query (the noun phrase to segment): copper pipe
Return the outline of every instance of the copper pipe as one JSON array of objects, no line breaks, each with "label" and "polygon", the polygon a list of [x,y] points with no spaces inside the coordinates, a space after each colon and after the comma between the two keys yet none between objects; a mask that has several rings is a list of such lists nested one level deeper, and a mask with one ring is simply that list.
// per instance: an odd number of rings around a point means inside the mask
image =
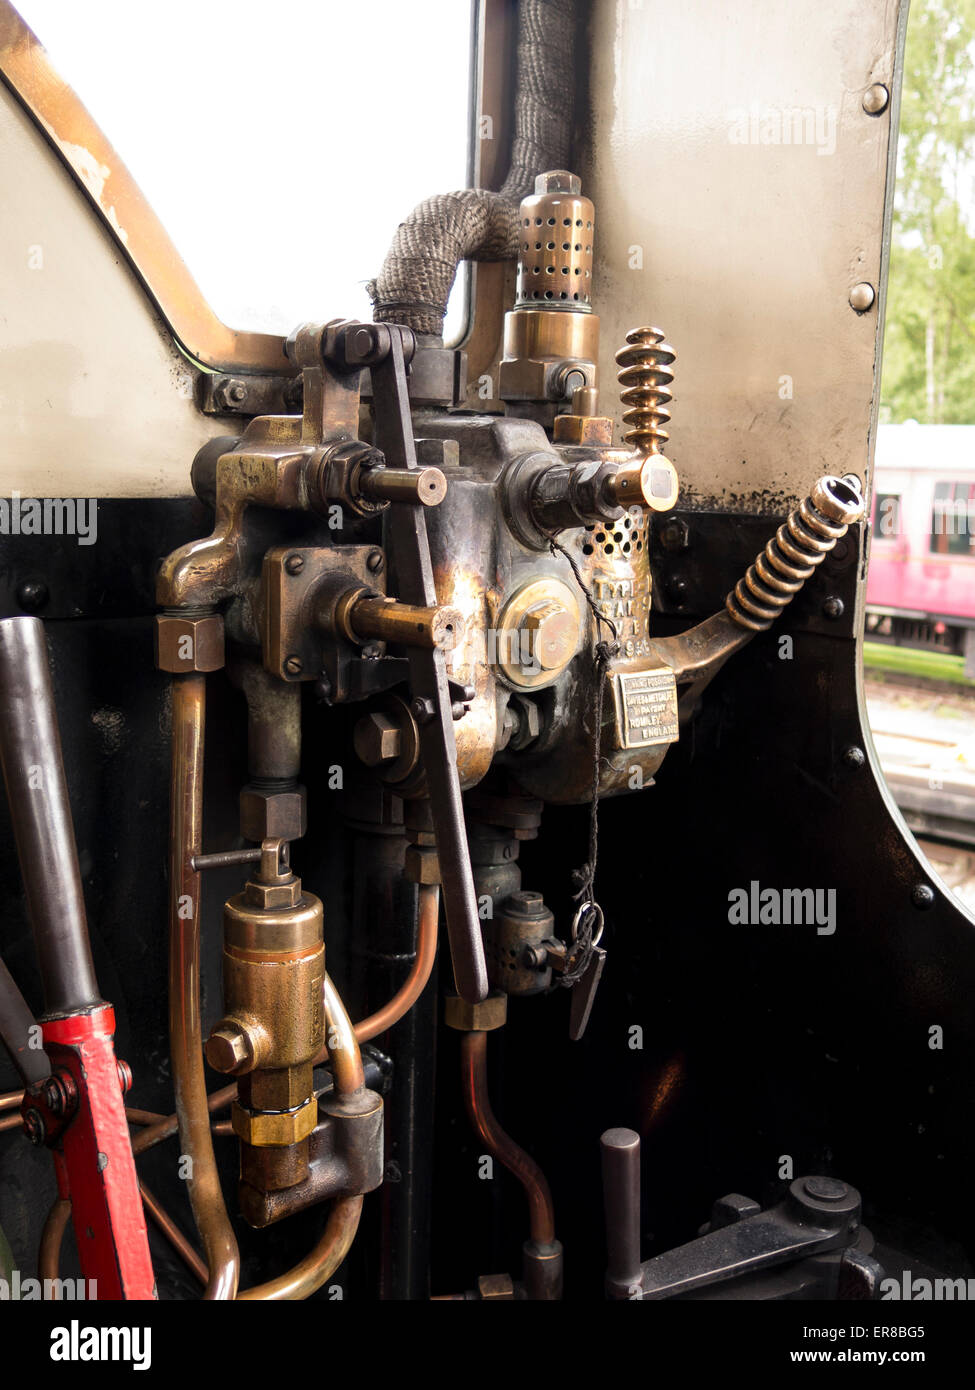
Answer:
[{"label": "copper pipe", "polygon": [[[175,1113],[160,1120],[134,1137],[132,1142],[133,1152],[136,1156],[175,1134],[178,1128],[178,1119]],[[211,1113],[230,1104],[237,1097],[237,1087],[234,1083],[208,1095],[207,1108]]]},{"label": "copper pipe", "polygon": [[440,892],[438,885],[424,885],[419,888],[417,945],[415,958],[410,971],[400,990],[380,1010],[355,1025],[356,1040],[361,1044],[383,1033],[401,1019],[419,999],[431,976],[437,952]]},{"label": "copper pipe", "polygon": [[[71,1200],[59,1197],[53,1204],[45,1221],[40,1242],[38,1262],[38,1271],[41,1281],[57,1281],[59,1277],[60,1255],[64,1234],[71,1217]],[[59,1297],[57,1282],[52,1284],[52,1297]]]},{"label": "copper pipe", "polygon": [[[238,1295],[238,1300],[304,1300],[324,1285],[346,1257],[356,1234],[361,1214],[363,1199],[361,1195],[336,1199],[331,1208],[326,1228],[317,1244],[307,1257],[286,1273]],[[323,986],[326,1038],[332,1042],[331,1057],[336,1093],[342,1096],[354,1095],[364,1088],[364,1073],[355,1031],[338,994],[326,972]]]},{"label": "copper pipe", "polygon": [[544,1174],[532,1158],[513,1142],[501,1127],[492,1111],[487,1088],[487,1032],[472,1031],[463,1034],[461,1042],[464,1096],[467,1113],[471,1123],[491,1153],[523,1185],[529,1202],[531,1239],[538,1244],[547,1246],[555,1241],[554,1211],[550,1190]]},{"label": "copper pipe", "polygon": [[172,741],[169,1006],[171,1055],[176,1106],[183,1154],[190,1158],[189,1197],[203,1245],[209,1274],[205,1298],[228,1301],[236,1296],[239,1274],[239,1253],[223,1197],[213,1149],[204,1070],[200,998],[200,933],[201,879],[190,860],[202,851],[203,767],[205,706],[205,675],[174,675],[172,682]]},{"label": "copper pipe", "polygon": [[159,1113],[128,1106],[124,1109],[128,1123],[145,1127],[163,1123],[168,1117]]},{"label": "copper pipe", "polygon": [[24,1090],[1,1094],[0,1097],[0,1113],[12,1109],[19,1109],[24,1096]]},{"label": "copper pipe", "polygon": [[0,1118],[0,1133],[6,1132],[21,1127],[22,1123],[22,1119],[21,1114],[18,1113]]},{"label": "copper pipe", "polygon": [[199,1280],[202,1285],[206,1286],[208,1281],[207,1267],[199,1255],[149,1189],[140,1179],[140,1191],[145,1211],[154,1221],[186,1264]]}]

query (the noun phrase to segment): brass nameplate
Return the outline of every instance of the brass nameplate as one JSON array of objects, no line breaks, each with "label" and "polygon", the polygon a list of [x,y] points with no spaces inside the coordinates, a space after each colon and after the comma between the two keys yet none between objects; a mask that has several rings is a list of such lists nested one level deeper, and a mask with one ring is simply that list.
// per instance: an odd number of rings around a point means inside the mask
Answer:
[{"label": "brass nameplate", "polygon": [[676,684],[674,673],[669,668],[644,671],[614,673],[617,726],[617,746],[621,748],[634,748],[654,744],[675,742],[679,738]]}]

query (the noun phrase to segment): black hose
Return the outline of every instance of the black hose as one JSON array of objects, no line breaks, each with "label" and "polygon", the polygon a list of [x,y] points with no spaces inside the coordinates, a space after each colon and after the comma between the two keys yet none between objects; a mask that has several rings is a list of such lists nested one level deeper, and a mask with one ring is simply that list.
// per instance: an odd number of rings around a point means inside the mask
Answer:
[{"label": "black hose", "polygon": [[0,757],[43,986],[46,1011],[50,1016],[81,1011],[101,1003],[91,955],[82,888],[58,731],[43,623],[33,617],[14,617],[0,621]]}]

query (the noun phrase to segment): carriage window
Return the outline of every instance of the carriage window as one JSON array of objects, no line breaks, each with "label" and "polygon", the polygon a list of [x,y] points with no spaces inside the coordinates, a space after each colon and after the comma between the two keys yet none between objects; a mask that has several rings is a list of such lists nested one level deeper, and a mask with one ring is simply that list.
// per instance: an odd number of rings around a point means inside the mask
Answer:
[{"label": "carriage window", "polygon": [[873,517],[873,531],[875,539],[892,539],[900,533],[900,519],[901,497],[897,494],[878,492],[875,498]]},{"label": "carriage window", "polygon": [[[366,283],[377,274],[396,227],[417,202],[432,194],[468,186],[471,128],[469,91],[473,29],[471,0],[425,0],[421,7],[395,0],[373,0],[367,5],[284,0],[237,0],[233,5],[167,0],[165,7],[112,0],[18,0],[15,5],[118,152],[163,224],[215,313],[232,328],[287,333],[302,322],[339,316],[371,318]],[[466,326],[466,278],[459,273],[448,311],[447,338],[459,337]]]},{"label": "carriage window", "polygon": [[[934,869],[968,906],[975,909],[975,576],[975,470],[975,299],[971,269],[975,250],[975,16],[972,7],[943,0],[912,0],[909,11],[901,101],[878,431],[873,474],[876,502],[866,590],[864,689],[874,743],[890,792]],[[884,506],[896,523],[895,532],[884,532]]]},{"label": "carriage window", "polygon": [[975,485],[965,482],[939,482],[935,484],[931,521],[930,549],[933,553],[951,555],[968,555],[972,553],[972,542],[975,531]]}]

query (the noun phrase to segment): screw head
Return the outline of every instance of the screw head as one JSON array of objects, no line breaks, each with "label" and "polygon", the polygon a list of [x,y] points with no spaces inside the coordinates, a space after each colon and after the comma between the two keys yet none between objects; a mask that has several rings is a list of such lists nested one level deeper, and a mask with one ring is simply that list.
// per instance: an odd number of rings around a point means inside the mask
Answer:
[{"label": "screw head", "polygon": [[843,760],[846,765],[854,768],[858,768],[864,765],[866,760],[864,750],[858,746],[851,745],[843,750]]},{"label": "screw head", "polygon": [[924,910],[933,906],[935,899],[935,895],[934,891],[930,885],[923,883],[917,883],[912,890],[912,901],[914,906],[919,909]]},{"label": "screw head", "polygon": [[842,599],[837,596],[830,596],[824,601],[822,609],[823,615],[830,620],[835,620],[841,617],[845,611],[845,605]]},{"label": "screw head", "polygon": [[378,574],[384,569],[385,563],[385,557],[381,550],[377,549],[370,552],[366,561],[367,568],[369,572]]},{"label": "screw head", "polygon": [[299,554],[294,554],[287,557],[285,561],[284,568],[289,575],[297,575],[303,570],[305,563],[304,557]]},{"label": "screw head", "polygon": [[870,115],[879,115],[886,109],[889,102],[889,90],[883,83],[874,83],[865,90],[862,99],[862,105],[865,112]]},{"label": "screw head", "polygon": [[303,669],[303,664],[300,657],[296,655],[291,655],[286,658],[284,668],[287,674],[292,676],[296,676],[300,675]]},{"label": "screw head", "polygon": [[873,286],[867,282],[861,282],[854,286],[849,292],[849,303],[856,312],[863,313],[869,310],[874,304],[876,297],[876,293]]}]

